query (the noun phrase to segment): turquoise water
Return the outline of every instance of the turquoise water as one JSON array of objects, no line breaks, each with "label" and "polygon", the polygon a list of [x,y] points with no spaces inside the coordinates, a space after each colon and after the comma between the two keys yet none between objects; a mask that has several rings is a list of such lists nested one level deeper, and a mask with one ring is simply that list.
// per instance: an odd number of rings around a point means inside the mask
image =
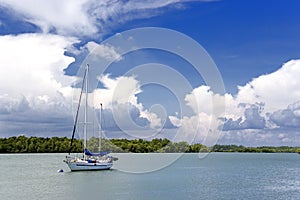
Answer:
[{"label": "turquoise water", "polygon": [[[181,158],[180,154],[118,154],[119,159],[112,170],[91,172],[71,172],[63,161],[65,154],[20,154],[0,155],[0,199],[23,199],[27,200],[38,199],[91,199],[166,199],[300,199],[300,154],[266,154],[220,153],[212,153],[199,160],[198,154],[184,154]],[[57,173],[57,169],[63,169],[64,173]],[[163,168],[159,168],[158,162],[162,163]],[[170,165],[170,161],[174,161],[173,157],[178,159]],[[152,168],[150,163],[154,163]]]}]

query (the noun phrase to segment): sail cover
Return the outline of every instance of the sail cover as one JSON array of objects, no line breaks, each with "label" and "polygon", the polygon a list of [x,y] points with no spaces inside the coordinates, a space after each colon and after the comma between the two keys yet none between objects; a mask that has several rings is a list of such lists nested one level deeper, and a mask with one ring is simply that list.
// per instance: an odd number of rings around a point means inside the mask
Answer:
[{"label": "sail cover", "polygon": [[103,156],[108,154],[112,152],[110,151],[103,152],[93,153],[88,150],[89,149],[84,149],[84,151],[85,155],[90,156]]}]

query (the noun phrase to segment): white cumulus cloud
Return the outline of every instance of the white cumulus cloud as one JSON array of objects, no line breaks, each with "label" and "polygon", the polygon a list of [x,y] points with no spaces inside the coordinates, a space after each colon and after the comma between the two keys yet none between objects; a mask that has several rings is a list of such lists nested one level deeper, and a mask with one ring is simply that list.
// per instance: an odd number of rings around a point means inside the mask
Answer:
[{"label": "white cumulus cloud", "polygon": [[276,111],[270,115],[270,120],[274,123],[281,128],[288,128],[290,127],[295,128],[299,128],[300,126],[300,101],[298,101],[293,104],[289,105],[286,109],[280,109]]},{"label": "white cumulus cloud", "polygon": [[300,75],[300,60],[291,60],[283,65],[280,69],[272,73],[260,76],[254,79],[250,82],[244,86],[240,86],[238,94],[236,98],[238,102],[246,103],[250,103],[261,102],[265,103],[264,110],[265,113],[269,112],[270,113],[275,111],[279,109],[284,109],[289,105],[294,103],[300,100],[300,92],[299,88],[300,84],[299,73]]},{"label": "white cumulus cloud", "polygon": [[[138,102],[137,95],[142,92],[139,82],[133,76],[129,77],[123,76],[115,78],[111,78],[107,75],[99,77],[99,81],[103,84],[104,88],[102,89],[96,89],[93,94],[94,95],[93,102],[101,102],[106,109],[112,110],[112,114],[117,125],[121,128],[127,129],[129,128],[134,129],[144,128],[140,126],[139,122],[143,121],[144,126],[145,119],[148,123],[148,128],[153,129],[162,128],[162,120],[158,117],[156,113],[150,111],[144,108],[143,104]],[[94,108],[99,108],[100,104],[94,104]]]},{"label": "white cumulus cloud", "polygon": [[96,34],[97,30],[87,14],[88,8],[84,5],[89,1],[85,0],[78,0],[74,1],[70,0],[50,0],[52,1],[43,0],[39,1],[31,0],[17,1],[19,0],[1,0],[0,2],[2,6],[5,6],[10,8],[21,14],[25,20],[32,23],[36,25],[42,29],[44,33],[47,33],[53,29],[56,29],[58,33],[66,35],[67,34],[78,34],[85,35]]},{"label": "white cumulus cloud", "polygon": [[[115,0],[100,0],[102,1],[94,0],[50,0],[52,1],[44,0],[37,1],[33,0],[25,0],[21,1],[17,0],[0,0],[0,6],[7,7],[21,14],[22,17],[27,21],[36,25],[42,29],[44,33],[55,30],[59,34],[65,35],[88,36],[101,36],[109,31],[113,27],[121,23],[134,19],[151,17],[161,13],[160,9],[172,5],[176,5],[180,3],[188,2],[188,0],[161,0],[143,1],[133,0],[129,1]],[[175,6],[175,9],[181,8],[181,6]]]},{"label": "white cumulus cloud", "polygon": [[[299,113],[300,87],[300,79],[298,78],[300,73],[300,60],[292,60],[282,65],[284,66],[272,73],[260,76],[255,78],[244,86],[240,86],[237,95],[233,96],[230,94],[221,95],[213,93],[208,86],[201,86],[194,89],[191,93],[187,94],[185,99],[188,106],[192,108],[195,114],[194,116],[179,118],[175,116],[169,117],[172,124],[180,128],[182,138],[201,140],[203,141],[206,137],[212,137],[219,136],[225,140],[231,138],[230,135],[234,135],[235,138],[243,138],[249,141],[252,135],[253,143],[266,142],[271,138],[275,138],[271,134],[269,130],[273,130],[284,127],[286,132],[291,132],[290,138],[285,137],[285,141],[291,141],[295,134],[294,130],[289,128],[299,127],[300,123]],[[226,103],[225,113],[221,112],[219,114],[214,113],[214,109],[220,110],[221,101]],[[224,133],[219,134],[216,130],[222,128]]]},{"label": "white cumulus cloud", "polygon": [[49,124],[53,119],[65,116],[71,116],[71,107],[70,103],[72,98],[72,90],[71,86],[75,79],[74,77],[66,76],[63,70],[75,59],[64,55],[65,50],[76,41],[76,39],[63,37],[55,35],[39,34],[24,34],[15,36],[10,35],[0,36],[0,54],[2,55],[0,59],[0,72],[1,76],[0,83],[0,99],[1,131],[5,132],[5,128],[10,126],[4,125],[8,121],[14,117],[15,121],[11,121],[10,127],[15,125],[15,131],[25,130],[24,125],[20,126],[15,122],[24,120],[30,124],[29,119],[32,119],[32,124],[36,121],[49,119]]},{"label": "white cumulus cloud", "polygon": [[92,59],[103,58],[109,61],[118,61],[122,59],[122,57],[116,50],[113,46],[109,46],[104,44],[98,44],[95,42],[91,41],[84,45],[85,46],[81,47],[81,51],[85,50],[85,49],[89,52],[89,56],[94,57],[96,58],[90,58]]}]

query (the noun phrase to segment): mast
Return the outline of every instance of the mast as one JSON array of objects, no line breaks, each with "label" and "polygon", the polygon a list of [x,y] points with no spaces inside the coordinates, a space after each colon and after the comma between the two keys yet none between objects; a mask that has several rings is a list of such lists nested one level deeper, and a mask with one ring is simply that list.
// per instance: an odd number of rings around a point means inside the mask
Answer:
[{"label": "mast", "polygon": [[102,141],[102,103],[100,103],[100,112],[99,116],[100,120],[99,118],[100,122],[100,123],[99,130],[100,128],[99,133],[99,143],[98,147],[99,153],[101,151]]},{"label": "mast", "polygon": [[82,96],[85,82],[87,74],[87,69],[86,67],[83,79],[83,81],[80,94],[79,99],[79,101],[76,113],[73,129],[70,145],[68,153],[70,156],[70,154],[72,150],[72,146],[74,138],[74,137],[76,130],[78,119],[79,111],[81,103]]},{"label": "mast", "polygon": [[87,63],[86,68],[86,75],[85,90],[85,102],[84,117],[84,149],[88,148],[87,147],[87,117],[88,101],[88,70],[89,66]]}]

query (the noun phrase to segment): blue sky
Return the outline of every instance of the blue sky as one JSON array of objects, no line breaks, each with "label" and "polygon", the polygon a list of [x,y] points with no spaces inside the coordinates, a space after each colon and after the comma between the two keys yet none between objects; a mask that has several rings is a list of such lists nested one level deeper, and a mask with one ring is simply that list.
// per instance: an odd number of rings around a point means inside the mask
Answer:
[{"label": "blue sky", "polygon": [[182,10],[173,10],[161,15],[148,20],[141,20],[129,22],[129,27],[146,26],[160,26],[176,30],[184,33],[196,40],[206,49],[213,58],[222,74],[227,90],[232,93],[237,92],[236,86],[245,84],[253,78],[265,73],[269,73],[276,70],[285,62],[292,58],[296,58],[300,55],[299,40],[300,29],[299,20],[300,15],[298,11],[300,6],[298,1],[275,1],[271,3],[267,1],[237,1],[231,0],[206,3],[195,2],[186,5],[186,9]]},{"label": "blue sky", "polygon": [[[3,56],[0,59],[0,71],[6,77],[2,79],[0,88],[0,136],[4,137],[22,134],[44,136],[68,136],[72,125],[72,100],[77,97],[72,89],[78,75],[78,69],[94,47],[98,48],[103,59],[110,59],[114,61],[103,75],[97,74],[100,88],[94,93],[96,102],[99,92],[103,95],[98,99],[107,103],[105,112],[111,121],[108,129],[120,131],[112,134],[117,137],[139,137],[146,138],[147,134],[156,137],[165,137],[176,140],[186,140],[190,142],[204,142],[205,138],[212,138],[216,143],[216,137],[220,143],[232,143],[248,145],[300,145],[299,133],[296,129],[300,127],[300,95],[297,89],[300,84],[298,80],[300,47],[300,4],[298,0],[250,1],[229,0],[217,1],[143,1],[116,1],[112,3],[108,1],[58,1],[33,3],[29,1],[23,4],[13,0],[0,0],[0,51]],[[158,27],[171,29],[186,35],[202,45],[215,63],[224,82],[225,90],[222,94],[209,88],[201,76],[197,75],[195,69],[183,59],[167,52],[151,49],[132,52],[119,58],[117,46],[108,47],[100,43],[127,30],[144,27]],[[152,85],[143,86],[137,76],[124,74],[138,65],[154,62],[170,66],[186,78],[192,86],[191,90],[182,90],[182,98],[177,99],[170,89]],[[134,123],[144,126],[142,131],[138,127],[135,132],[122,135],[117,118],[122,119],[124,112],[112,114],[112,110],[127,110]],[[211,109],[207,109],[211,104],[211,100],[221,101],[226,100],[226,113],[221,116],[214,116]],[[120,82],[125,95],[114,101],[109,98]],[[223,130],[212,126],[214,119],[223,126]],[[159,74],[172,82],[173,78],[165,74]],[[131,127],[124,122],[124,126],[131,130],[136,126]],[[149,132],[139,136],[139,132]],[[195,102],[191,96],[199,100]],[[206,136],[214,132],[213,136]]]}]

